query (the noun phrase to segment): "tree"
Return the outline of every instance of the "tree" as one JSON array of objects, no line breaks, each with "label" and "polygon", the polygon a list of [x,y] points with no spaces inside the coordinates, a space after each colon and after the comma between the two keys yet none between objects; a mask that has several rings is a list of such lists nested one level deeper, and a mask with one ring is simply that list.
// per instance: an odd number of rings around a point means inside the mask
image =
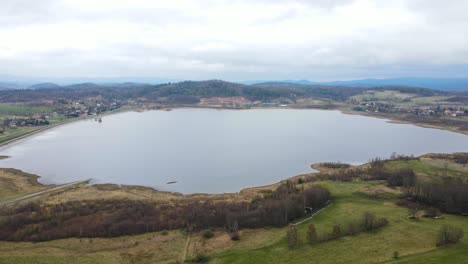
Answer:
[{"label": "tree", "polygon": [[308,224],[307,237],[307,241],[309,244],[313,244],[317,242],[318,242],[318,237],[315,225],[314,224],[310,224],[309,226]]},{"label": "tree", "polygon": [[374,229],[375,222],[376,216],[372,213],[368,212],[365,212],[363,215],[363,222],[364,230],[366,231],[370,231]]},{"label": "tree", "polygon": [[288,244],[289,248],[294,248],[297,244],[297,230],[295,225],[289,225],[289,227],[287,233]]},{"label": "tree", "polygon": [[417,206],[413,206],[409,208],[409,219],[418,219],[418,214],[419,208]]},{"label": "tree", "polygon": [[331,235],[334,239],[337,238],[341,237],[341,226],[339,225],[334,225],[332,230],[332,234]]},{"label": "tree", "polygon": [[438,247],[450,244],[454,244],[456,243],[463,238],[464,234],[462,228],[457,228],[450,225],[444,225],[440,228],[436,242],[436,246]]}]

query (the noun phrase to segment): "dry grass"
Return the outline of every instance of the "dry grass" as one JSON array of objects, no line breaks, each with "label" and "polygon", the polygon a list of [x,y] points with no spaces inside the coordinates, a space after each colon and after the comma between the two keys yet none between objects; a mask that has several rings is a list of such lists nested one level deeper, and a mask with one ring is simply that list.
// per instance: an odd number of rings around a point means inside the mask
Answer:
[{"label": "dry grass", "polygon": [[150,233],[134,236],[127,236],[115,238],[100,238],[86,239],[72,238],[39,243],[23,242],[0,242],[0,264],[4,260],[10,260],[10,263],[22,263],[25,256],[32,256],[38,260],[44,259],[46,263],[66,263],[61,261],[53,262],[54,259],[69,259],[74,263],[99,263],[103,262],[108,263],[175,263],[183,248],[185,240],[185,235],[178,231],[173,231],[164,236],[162,233]]},{"label": "dry grass", "polygon": [[26,173],[16,169],[0,168],[0,200],[5,200],[32,193],[40,191],[49,187],[41,184],[37,182],[39,176],[31,174]]}]

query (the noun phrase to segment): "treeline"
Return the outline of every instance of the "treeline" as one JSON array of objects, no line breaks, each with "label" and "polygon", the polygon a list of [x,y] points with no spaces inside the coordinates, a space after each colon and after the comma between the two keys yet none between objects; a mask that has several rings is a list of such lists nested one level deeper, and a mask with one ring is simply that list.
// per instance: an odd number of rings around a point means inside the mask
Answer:
[{"label": "treeline", "polygon": [[98,200],[69,202],[57,205],[44,205],[30,204],[14,209],[3,211],[0,223],[0,240],[17,241],[44,241],[72,237],[112,237],[164,230],[184,228],[188,230],[199,230],[211,227],[223,227],[230,233],[233,239],[238,239],[238,229],[243,228],[254,228],[266,226],[284,226],[294,219],[301,217],[305,215],[304,207],[321,208],[330,200],[330,192],[317,184],[303,190],[296,188],[294,184],[287,182],[272,192],[249,202],[215,201],[206,200],[202,201],[183,200],[174,204],[156,204],[144,201],[121,200],[103,201]]},{"label": "treeline", "polygon": [[294,101],[296,98],[313,97],[344,101],[355,95],[360,94],[370,89],[374,89],[397,90],[401,92],[414,93],[424,95],[432,95],[437,92],[426,89],[407,87],[385,87],[377,88],[336,86],[328,85],[302,85],[283,83],[267,83],[252,85],[246,85],[218,80],[210,80],[206,81],[188,81],[155,85],[135,84],[130,83],[126,84],[117,84],[99,85],[91,83],[85,83],[72,85],[61,87],[55,87],[45,89],[0,90],[0,102],[33,102],[37,101],[66,99],[67,100],[78,100],[93,97],[98,97],[109,100],[119,100],[123,101],[140,99],[154,101],[162,98],[166,98],[168,103],[173,103],[188,104],[197,103],[200,98],[205,97],[225,97],[242,96],[252,101],[261,100],[266,101],[281,98],[288,98]]},{"label": "treeline", "polygon": [[118,86],[110,86],[87,84],[78,85],[67,87],[44,89],[8,90],[0,91],[0,102],[30,102],[46,100],[58,100],[62,99],[71,100],[78,100],[93,97],[99,97],[103,99],[124,101],[137,99],[142,100],[149,100],[154,102],[163,98],[169,103],[191,104],[198,103],[200,98],[207,97],[224,97],[243,96],[252,101],[261,100],[270,100],[280,98],[294,98],[298,96],[303,96],[306,94],[299,90],[295,90],[282,87],[265,87],[251,86],[215,80],[209,81],[188,81],[176,83],[171,83],[155,85],[138,85],[122,87]]},{"label": "treeline", "polygon": [[451,160],[464,166],[466,166],[468,163],[468,153],[467,153],[459,152],[461,153],[445,154],[440,154],[436,153],[425,155],[431,158],[438,159],[446,159]]},{"label": "treeline", "polygon": [[404,189],[405,193],[408,197],[411,197],[420,202],[434,206],[447,213],[458,214],[468,214],[468,183],[462,179],[453,177],[446,177],[439,181],[433,180],[418,180],[415,185]]},{"label": "treeline", "polygon": [[[368,181],[379,180],[386,180],[389,186],[394,187],[400,186],[407,187],[414,186],[416,182],[416,175],[413,170],[404,168],[400,169],[389,169],[384,166],[386,161],[377,158],[371,161],[367,167],[362,167],[346,169],[339,169],[335,171],[320,173],[306,176],[300,179],[303,182],[307,182],[328,180],[348,182],[357,179]],[[400,157],[397,159],[416,159],[409,157]]]}]

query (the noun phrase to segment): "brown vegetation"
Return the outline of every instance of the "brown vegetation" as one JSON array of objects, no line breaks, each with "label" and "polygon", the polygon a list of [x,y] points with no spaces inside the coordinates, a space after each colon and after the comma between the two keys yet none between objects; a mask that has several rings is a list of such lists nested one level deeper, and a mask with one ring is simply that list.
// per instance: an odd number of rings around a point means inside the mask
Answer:
[{"label": "brown vegetation", "polygon": [[0,240],[29,241],[42,241],[70,237],[109,237],[165,230],[184,228],[189,231],[204,229],[210,227],[224,227],[231,235],[231,239],[239,239],[238,228],[253,228],[265,226],[284,226],[294,219],[304,216],[304,207],[321,208],[330,198],[330,192],[321,186],[313,185],[304,190],[298,190],[291,182],[279,186],[275,191],[268,195],[260,196],[250,202],[240,202],[185,200],[180,200],[169,203],[157,203],[135,200],[89,200],[69,202],[55,205],[45,205],[29,204],[13,209],[5,209],[2,213],[4,219],[0,224]]}]

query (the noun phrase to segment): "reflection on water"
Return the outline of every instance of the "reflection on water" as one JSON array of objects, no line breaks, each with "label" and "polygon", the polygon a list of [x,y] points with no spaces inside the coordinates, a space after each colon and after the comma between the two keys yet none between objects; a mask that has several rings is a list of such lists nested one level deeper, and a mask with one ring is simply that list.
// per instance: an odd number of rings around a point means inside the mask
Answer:
[{"label": "reflection on water", "polygon": [[374,157],[387,157],[393,152],[418,155],[430,152],[468,151],[468,136],[445,131],[400,124],[392,124],[380,119],[343,114],[336,111],[304,110],[245,110],[178,109],[171,111],[128,112],[104,117],[102,123],[85,120],[55,128],[0,151],[0,155],[7,155],[12,157],[0,161],[0,167],[13,167],[43,176],[40,181],[46,183],[64,183],[92,177],[95,183],[114,183],[151,186],[160,189],[186,193],[201,192],[217,193],[238,191],[245,187],[269,184],[299,173],[309,172],[311,163],[325,161],[338,161],[352,163],[363,163]]}]

